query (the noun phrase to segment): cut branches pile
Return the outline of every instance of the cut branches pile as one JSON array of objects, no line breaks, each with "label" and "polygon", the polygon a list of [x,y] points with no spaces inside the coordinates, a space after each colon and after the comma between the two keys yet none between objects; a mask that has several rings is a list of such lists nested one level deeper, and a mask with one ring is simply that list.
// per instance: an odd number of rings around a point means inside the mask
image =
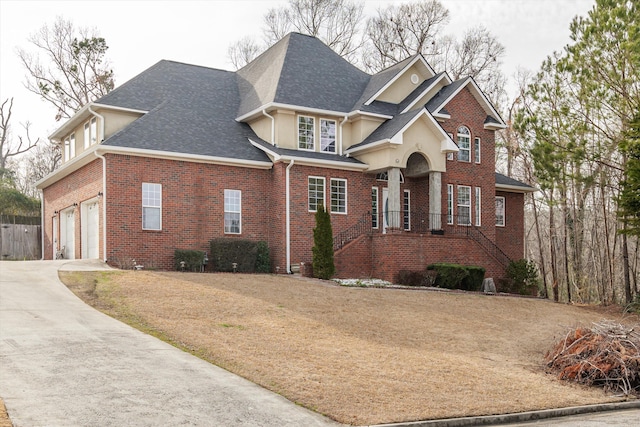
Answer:
[{"label": "cut branches pile", "polygon": [[573,329],[546,354],[545,359],[550,372],[556,374],[559,379],[574,381],[586,385],[602,386],[606,391],[628,395],[640,395],[640,334],[634,328],[607,321],[592,324],[592,328],[580,327]]}]

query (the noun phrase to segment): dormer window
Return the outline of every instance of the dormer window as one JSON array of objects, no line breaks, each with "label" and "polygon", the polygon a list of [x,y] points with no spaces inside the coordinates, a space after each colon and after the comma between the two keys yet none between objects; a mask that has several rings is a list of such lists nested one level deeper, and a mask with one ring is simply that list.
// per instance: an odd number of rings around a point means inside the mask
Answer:
[{"label": "dormer window", "polygon": [[64,139],[64,160],[65,162],[75,157],[75,134],[70,135]]},{"label": "dormer window", "polygon": [[327,119],[320,119],[320,148],[322,152],[335,153],[336,151],[336,121]]},{"label": "dormer window", "polygon": [[302,150],[314,151],[315,147],[314,142],[314,127],[315,121],[313,117],[303,116],[298,116],[298,148]]},{"label": "dormer window", "polygon": [[471,160],[470,154],[471,150],[470,143],[470,132],[468,128],[464,126],[460,126],[457,131],[457,141],[459,149],[458,156],[458,160],[464,162],[470,162]]},{"label": "dormer window", "polygon": [[84,124],[84,148],[86,149],[93,145],[97,142],[97,118],[93,117]]}]

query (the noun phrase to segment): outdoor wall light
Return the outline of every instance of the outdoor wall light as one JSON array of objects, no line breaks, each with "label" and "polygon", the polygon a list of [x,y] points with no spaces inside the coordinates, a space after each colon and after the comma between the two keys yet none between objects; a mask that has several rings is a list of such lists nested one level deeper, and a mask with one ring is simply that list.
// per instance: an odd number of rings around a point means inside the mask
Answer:
[{"label": "outdoor wall light", "polygon": [[54,213],[54,215],[56,215],[60,212],[59,211],[55,210]]},{"label": "outdoor wall light", "polygon": [[97,197],[100,198],[103,196],[103,192],[99,191],[101,192],[98,192]]},{"label": "outdoor wall light", "polygon": [[72,205],[75,209],[76,208],[78,207],[78,203],[77,202]]}]

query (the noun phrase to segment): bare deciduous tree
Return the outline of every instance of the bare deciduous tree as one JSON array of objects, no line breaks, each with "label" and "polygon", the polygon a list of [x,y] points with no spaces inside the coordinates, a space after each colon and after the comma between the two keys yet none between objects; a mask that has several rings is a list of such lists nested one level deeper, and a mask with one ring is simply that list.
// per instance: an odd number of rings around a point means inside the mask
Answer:
[{"label": "bare deciduous tree", "polygon": [[247,36],[230,45],[227,52],[229,60],[235,69],[239,69],[253,60],[265,49],[261,46],[251,37]]},{"label": "bare deciduous tree", "polygon": [[113,71],[109,69],[109,64],[104,57],[108,48],[104,38],[99,37],[96,31],[84,28],[76,29],[72,22],[59,17],[52,26],[45,25],[28,39],[35,48],[35,52],[22,49],[18,49],[18,55],[27,72],[26,88],[54,106],[57,110],[56,119],[69,118],[84,105],[108,93],[114,86]]},{"label": "bare deciduous tree", "polygon": [[39,138],[33,143],[29,133],[30,125],[29,121],[22,125],[25,131],[25,137],[19,135],[17,145],[13,141],[11,135],[11,122],[13,103],[13,98],[4,100],[0,107],[0,172],[6,169],[8,159],[12,158],[18,155],[26,152],[30,150],[38,144]]}]

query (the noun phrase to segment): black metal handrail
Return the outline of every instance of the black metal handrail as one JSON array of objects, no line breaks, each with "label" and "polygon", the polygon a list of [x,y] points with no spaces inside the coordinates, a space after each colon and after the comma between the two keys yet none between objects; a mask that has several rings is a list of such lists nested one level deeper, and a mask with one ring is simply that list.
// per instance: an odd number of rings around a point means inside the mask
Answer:
[{"label": "black metal handrail", "polygon": [[371,224],[372,218],[371,213],[367,212],[356,223],[344,230],[336,234],[333,239],[333,247],[335,252],[340,249],[350,242],[362,235],[367,233],[371,233],[372,229]]}]

